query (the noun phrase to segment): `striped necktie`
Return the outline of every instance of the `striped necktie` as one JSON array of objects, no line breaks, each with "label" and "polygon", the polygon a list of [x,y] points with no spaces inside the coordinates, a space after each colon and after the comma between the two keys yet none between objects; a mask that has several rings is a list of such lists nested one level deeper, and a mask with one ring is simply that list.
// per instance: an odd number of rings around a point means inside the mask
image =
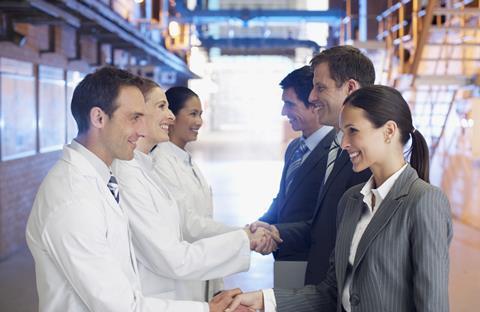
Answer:
[{"label": "striped necktie", "polygon": [[327,161],[327,165],[324,178],[323,184],[325,184],[329,176],[333,169],[338,153],[338,151],[340,147],[338,143],[337,144],[336,140],[337,139],[333,140],[331,146],[329,150]]},{"label": "striped necktie", "polygon": [[285,181],[286,185],[285,194],[288,194],[289,188],[294,178],[296,173],[300,167],[303,161],[303,157],[305,154],[309,149],[304,140],[301,140],[299,145],[295,151],[291,159],[286,173],[286,177]]},{"label": "striped necktie", "polygon": [[110,178],[109,182],[107,184],[108,187],[113,196],[117,203],[119,203],[119,189],[118,184],[116,178],[112,175]]}]

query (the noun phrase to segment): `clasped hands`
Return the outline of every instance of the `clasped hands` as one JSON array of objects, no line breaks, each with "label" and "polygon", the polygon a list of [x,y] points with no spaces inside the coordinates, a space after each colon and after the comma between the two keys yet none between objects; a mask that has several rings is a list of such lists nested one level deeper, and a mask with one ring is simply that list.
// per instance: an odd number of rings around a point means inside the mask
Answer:
[{"label": "clasped hands", "polygon": [[257,221],[247,226],[244,229],[249,237],[250,243],[250,249],[255,251],[263,255],[266,255],[271,253],[277,249],[279,244],[283,242],[280,236],[279,232],[275,226],[261,221]]},{"label": "clasped hands", "polygon": [[209,312],[253,312],[264,309],[264,304],[263,295],[262,291],[256,291],[252,292],[244,293],[239,289],[235,289],[224,291],[212,298],[209,304]]}]

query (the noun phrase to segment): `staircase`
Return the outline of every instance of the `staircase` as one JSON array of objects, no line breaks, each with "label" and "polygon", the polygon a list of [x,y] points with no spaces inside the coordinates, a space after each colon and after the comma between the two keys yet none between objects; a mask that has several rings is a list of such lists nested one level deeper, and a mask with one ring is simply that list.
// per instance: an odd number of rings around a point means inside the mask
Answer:
[{"label": "staircase", "polygon": [[465,132],[457,129],[471,126],[467,119],[471,99],[478,95],[478,77],[480,73],[480,9],[478,1],[467,0],[463,1],[438,1],[430,0],[425,7],[420,7],[420,0],[404,0],[392,6],[377,18],[380,24],[378,39],[386,41],[388,58],[382,71],[381,82],[394,86],[400,90],[411,105],[415,118],[416,126],[425,136],[429,144],[432,160],[440,149],[444,151],[449,148],[454,137]]}]

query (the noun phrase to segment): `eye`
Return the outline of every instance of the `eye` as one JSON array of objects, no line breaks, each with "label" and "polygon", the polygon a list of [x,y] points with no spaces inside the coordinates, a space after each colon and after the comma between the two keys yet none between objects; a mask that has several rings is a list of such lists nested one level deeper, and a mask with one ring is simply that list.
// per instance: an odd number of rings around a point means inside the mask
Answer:
[{"label": "eye", "polygon": [[349,129],[348,127],[348,133],[353,134],[359,131],[358,130],[358,129],[350,127]]}]

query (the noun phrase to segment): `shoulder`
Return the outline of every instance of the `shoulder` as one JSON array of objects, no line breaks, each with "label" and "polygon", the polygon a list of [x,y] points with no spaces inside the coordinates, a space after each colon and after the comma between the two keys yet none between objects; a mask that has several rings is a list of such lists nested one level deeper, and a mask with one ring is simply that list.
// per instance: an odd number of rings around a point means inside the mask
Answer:
[{"label": "shoulder", "polygon": [[286,155],[294,151],[300,142],[301,138],[302,137],[298,137],[294,139],[288,144],[286,151]]},{"label": "shoulder", "polygon": [[441,189],[422,180],[423,179],[418,178],[412,185],[407,196],[412,204],[414,211],[434,209],[441,210],[445,212],[450,211],[450,205],[447,197]]}]

